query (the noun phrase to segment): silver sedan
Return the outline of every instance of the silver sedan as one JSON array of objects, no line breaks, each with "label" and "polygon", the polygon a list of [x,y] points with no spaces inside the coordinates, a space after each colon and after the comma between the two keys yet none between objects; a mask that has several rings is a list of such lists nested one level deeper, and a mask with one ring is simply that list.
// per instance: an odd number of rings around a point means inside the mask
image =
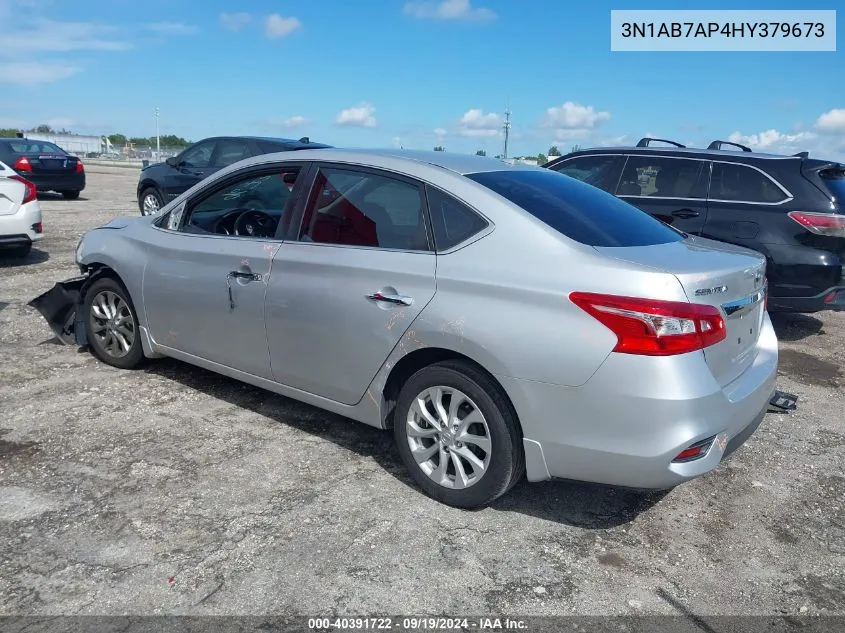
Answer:
[{"label": "silver sedan", "polygon": [[126,370],[156,357],[175,358],[392,432],[401,458],[423,491],[445,503],[466,508],[488,504],[521,480],[572,479],[663,490],[709,472],[758,427],[773,393],[778,361],[777,340],[766,311],[765,259],[755,252],[681,233],[599,189],[552,171],[479,157],[432,152],[319,150],[261,156],[234,164],[190,189],[153,216],[117,219],[84,235],[76,252],[82,276],[63,282],[33,302],[65,341],[88,346],[101,361]]}]

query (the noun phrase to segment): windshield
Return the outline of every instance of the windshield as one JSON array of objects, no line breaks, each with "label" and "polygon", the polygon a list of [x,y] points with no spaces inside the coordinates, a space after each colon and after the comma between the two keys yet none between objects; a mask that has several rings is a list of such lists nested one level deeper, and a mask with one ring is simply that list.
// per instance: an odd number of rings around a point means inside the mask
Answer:
[{"label": "windshield", "polygon": [[596,187],[553,171],[542,169],[486,172],[471,174],[467,177],[481,184],[507,199],[564,235],[583,244],[600,247],[621,247],[642,246],[674,242],[684,239],[684,234],[673,229],[635,207]]}]

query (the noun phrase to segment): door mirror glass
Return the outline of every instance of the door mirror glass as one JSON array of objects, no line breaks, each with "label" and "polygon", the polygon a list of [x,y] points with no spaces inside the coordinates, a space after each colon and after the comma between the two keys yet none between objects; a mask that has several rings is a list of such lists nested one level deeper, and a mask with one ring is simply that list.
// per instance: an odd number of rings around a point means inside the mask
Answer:
[{"label": "door mirror glass", "polygon": [[166,164],[171,167],[177,167],[178,163],[176,157],[168,157],[165,161]]}]

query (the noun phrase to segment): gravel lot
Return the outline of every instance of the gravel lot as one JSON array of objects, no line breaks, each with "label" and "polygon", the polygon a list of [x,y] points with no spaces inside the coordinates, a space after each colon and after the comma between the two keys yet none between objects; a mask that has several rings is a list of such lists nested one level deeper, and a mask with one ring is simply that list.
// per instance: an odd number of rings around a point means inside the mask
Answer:
[{"label": "gravel lot", "polygon": [[753,438],[715,472],[664,495],[647,495],[570,482],[522,484],[492,507],[475,513],[451,509],[429,500],[411,485],[394,450],[390,435],[175,361],[157,361],[138,371],[115,371],[74,347],[57,344],[45,322],[25,303],[58,281],[77,274],[72,255],[81,234],[117,215],[136,215],[137,170],[92,165],[81,200],[70,202],[46,194],[41,198],[47,237],[24,263],[0,258],[0,614],[422,614],[529,615],[584,614],[845,614],[845,374],[845,313],[777,318],[782,355],[779,388],[800,395],[798,412],[788,415],[769,414]]}]

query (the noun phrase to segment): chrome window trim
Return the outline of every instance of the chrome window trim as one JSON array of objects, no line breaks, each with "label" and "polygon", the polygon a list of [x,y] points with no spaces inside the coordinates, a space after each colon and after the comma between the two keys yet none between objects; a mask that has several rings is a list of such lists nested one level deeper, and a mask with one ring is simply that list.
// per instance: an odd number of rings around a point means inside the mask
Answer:
[{"label": "chrome window trim", "polygon": [[[709,197],[710,187],[708,185],[708,197],[704,198],[675,197],[611,194],[621,198],[664,200],[703,201],[732,204],[748,204],[770,206],[779,206],[795,200],[793,194],[780,183],[763,170],[753,165],[734,161],[719,160],[714,158],[702,158],[683,156],[668,156],[661,154],[650,154],[634,153],[630,154],[620,153],[599,153],[582,154],[562,161],[557,165],[564,164],[569,161],[588,156],[621,156],[626,157],[626,161],[622,168],[622,174],[627,166],[627,158],[642,156],[680,160],[690,160],[710,163],[711,165],[716,163],[723,164],[735,165],[756,170],[769,180],[785,194],[786,198],[778,202],[760,202],[744,200],[728,200]],[[556,165],[550,169],[555,170]]]},{"label": "chrome window trim", "polygon": [[762,300],[767,292],[765,287],[752,294],[734,301],[725,303],[720,306],[729,318],[745,313]]}]

